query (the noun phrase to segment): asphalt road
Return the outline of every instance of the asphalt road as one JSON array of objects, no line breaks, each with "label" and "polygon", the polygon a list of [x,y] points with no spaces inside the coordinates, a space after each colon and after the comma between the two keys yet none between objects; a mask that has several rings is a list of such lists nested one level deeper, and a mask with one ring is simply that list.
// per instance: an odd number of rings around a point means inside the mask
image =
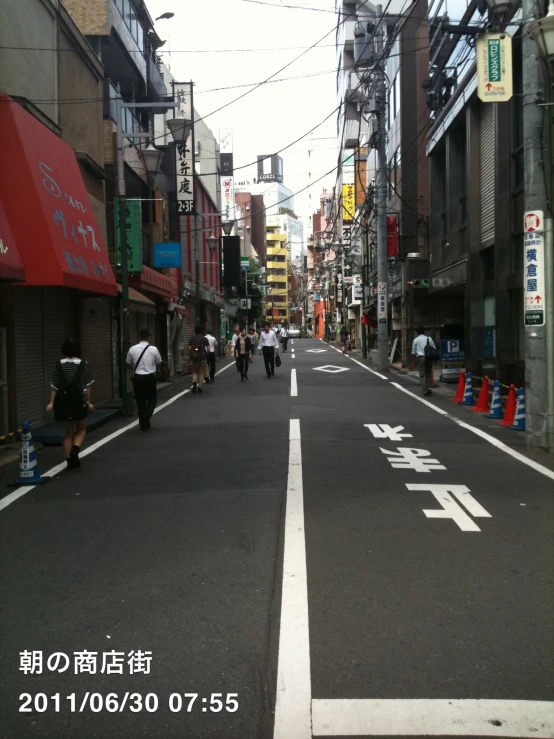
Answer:
[{"label": "asphalt road", "polygon": [[[215,383],[200,396],[176,391],[155,415],[151,433],[141,433],[125,419],[91,434],[80,472],[57,472],[48,485],[30,490],[0,509],[2,637],[0,664],[0,737],[9,738],[304,739],[314,736],[439,736],[553,737],[554,546],[552,537],[554,478],[548,458],[519,459],[514,433],[438,397],[422,403],[416,386],[393,374],[384,379],[319,341],[294,340],[274,378],[267,380],[260,356],[253,361],[248,382],[241,383],[233,365],[224,359]],[[60,450],[47,450],[38,455],[43,475],[61,461]],[[42,670],[24,671],[23,651],[42,658]],[[0,485],[15,475],[13,469],[1,474]]]}]

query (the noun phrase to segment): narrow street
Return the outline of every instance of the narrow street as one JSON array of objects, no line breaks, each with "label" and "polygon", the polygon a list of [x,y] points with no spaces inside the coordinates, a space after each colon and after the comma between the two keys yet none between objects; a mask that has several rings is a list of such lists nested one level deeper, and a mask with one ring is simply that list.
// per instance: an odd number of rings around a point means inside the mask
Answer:
[{"label": "narrow street", "polygon": [[[293,340],[274,379],[266,379],[261,356],[254,358],[248,382],[241,383],[232,361],[221,360],[215,384],[199,396],[185,391],[161,401],[148,434],[125,418],[88,436],[80,472],[58,472],[49,483],[17,497],[5,486],[14,476],[13,467],[0,474],[5,506],[0,510],[3,655],[0,662],[2,739],[81,738],[308,739],[313,736],[553,737],[554,544],[552,536],[554,472],[510,447],[510,433],[442,398],[421,399],[418,387],[392,373],[385,378],[319,340]],[[152,652],[148,672],[131,673],[129,653]],[[47,450],[39,455],[42,475],[62,461],[61,451]],[[42,670],[24,672],[21,652],[42,652]],[[120,675],[109,661],[105,652],[124,654]],[[98,654],[85,664],[74,657],[85,650]]]}]

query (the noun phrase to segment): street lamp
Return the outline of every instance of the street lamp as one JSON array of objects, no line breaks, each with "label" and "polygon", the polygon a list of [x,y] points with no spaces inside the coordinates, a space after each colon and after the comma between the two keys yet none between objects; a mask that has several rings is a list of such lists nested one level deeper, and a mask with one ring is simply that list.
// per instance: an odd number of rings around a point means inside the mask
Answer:
[{"label": "street lamp", "polygon": [[230,220],[228,221],[223,221],[221,225],[223,231],[226,236],[230,236],[232,231],[235,224],[235,220]]},{"label": "street lamp", "polygon": [[489,8],[500,22],[503,21],[512,5],[512,0],[486,0]]},{"label": "street lamp", "polygon": [[166,12],[164,13],[155,19],[156,23],[159,20],[166,19],[170,19],[174,17],[175,13],[171,12]]},{"label": "street lamp", "polygon": [[185,144],[192,130],[192,120],[180,117],[175,117],[166,121],[166,125],[169,130],[175,144]]},{"label": "street lamp", "polygon": [[142,149],[139,154],[152,186],[159,169],[163,156],[163,152],[155,147],[150,143],[146,149]]},{"label": "street lamp", "polygon": [[214,255],[217,247],[219,243],[219,239],[212,232],[208,238],[207,236],[206,242],[212,256]]}]

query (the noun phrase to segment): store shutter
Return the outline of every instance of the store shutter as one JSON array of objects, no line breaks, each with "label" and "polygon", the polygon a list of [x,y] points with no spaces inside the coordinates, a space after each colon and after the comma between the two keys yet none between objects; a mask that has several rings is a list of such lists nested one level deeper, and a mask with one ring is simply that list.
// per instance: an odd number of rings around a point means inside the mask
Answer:
[{"label": "store shutter", "polygon": [[182,359],[184,371],[188,373],[188,349],[189,341],[194,332],[194,329],[196,321],[196,308],[195,301],[185,301],[184,306],[188,312],[184,318],[184,325],[182,329]]},{"label": "store shutter", "polygon": [[24,420],[28,420],[33,425],[43,421],[45,414],[45,406],[47,402],[47,392],[44,386],[45,369],[43,351],[42,293],[42,289],[38,287],[19,287],[14,290],[15,298],[15,343],[16,365],[16,393],[17,421],[19,425]]},{"label": "store shutter", "polygon": [[491,104],[481,104],[480,136],[480,191],[481,213],[481,244],[494,242],[495,234],[495,176],[496,172],[495,135],[495,106]]},{"label": "store shutter", "polygon": [[114,364],[112,334],[112,327],[115,331],[115,325],[112,319],[112,303],[111,298],[96,298],[100,306],[99,318],[93,319],[87,318],[81,309],[82,320],[81,325],[81,341],[83,356],[88,362],[91,368],[94,380],[92,391],[93,404],[106,402],[113,399],[113,374]]},{"label": "store shutter", "polygon": [[75,294],[67,288],[51,287],[47,288],[16,288],[16,310],[15,317],[17,385],[16,397],[18,421],[27,420],[32,424],[44,423],[47,419],[45,408],[48,398],[52,372],[56,362],[61,358],[61,348],[66,337],[79,335],[77,329]]}]

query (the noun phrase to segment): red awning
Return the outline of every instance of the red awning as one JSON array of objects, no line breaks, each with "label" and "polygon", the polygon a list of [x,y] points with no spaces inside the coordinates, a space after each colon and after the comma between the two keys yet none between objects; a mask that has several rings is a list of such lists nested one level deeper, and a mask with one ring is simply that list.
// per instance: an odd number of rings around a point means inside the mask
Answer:
[{"label": "red awning", "polygon": [[172,297],[177,293],[178,287],[176,280],[156,271],[148,266],[143,266],[140,276],[130,277],[129,281],[133,286],[145,291],[168,298]]},{"label": "red awning", "polygon": [[0,279],[15,281],[21,281],[25,279],[25,274],[19,253],[1,200],[0,201]]},{"label": "red awning", "polygon": [[65,286],[107,295],[117,295],[116,282],[73,149],[21,107],[6,96],[0,96],[0,139],[2,143],[2,166],[0,170],[0,195],[25,268],[25,284],[32,286]]}]

